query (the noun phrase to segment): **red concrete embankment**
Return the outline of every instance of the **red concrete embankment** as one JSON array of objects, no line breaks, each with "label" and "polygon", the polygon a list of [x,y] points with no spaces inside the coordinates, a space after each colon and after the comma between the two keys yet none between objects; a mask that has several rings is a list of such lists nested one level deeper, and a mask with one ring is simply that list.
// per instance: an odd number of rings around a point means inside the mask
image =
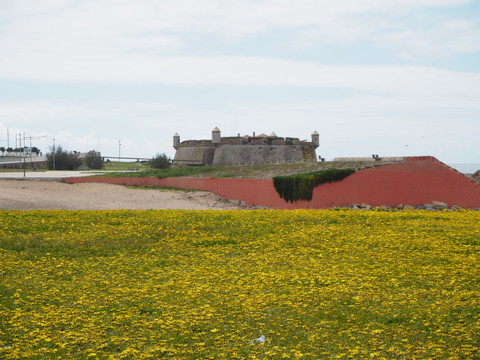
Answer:
[{"label": "red concrete embankment", "polygon": [[432,157],[412,157],[406,159],[402,162],[360,170],[343,180],[338,182],[319,185],[314,189],[312,200],[289,203],[280,198],[273,185],[273,181],[269,179],[221,179],[199,178],[167,178],[163,179],[151,178],[67,178],[67,183],[94,182],[128,185],[153,185],[166,186],[189,189],[210,191],[222,197],[235,200],[242,200],[245,204],[285,209],[308,208],[324,208],[348,205],[358,203],[366,203],[374,206],[417,205],[439,201],[467,208],[480,208],[480,185],[467,177]]}]

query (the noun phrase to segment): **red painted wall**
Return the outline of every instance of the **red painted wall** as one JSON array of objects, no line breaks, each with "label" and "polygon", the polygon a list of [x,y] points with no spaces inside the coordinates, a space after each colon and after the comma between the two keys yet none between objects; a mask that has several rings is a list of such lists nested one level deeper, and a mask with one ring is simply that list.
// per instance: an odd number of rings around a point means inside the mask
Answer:
[{"label": "red painted wall", "polygon": [[210,191],[222,197],[235,200],[243,200],[245,204],[285,209],[308,208],[325,208],[348,205],[359,203],[366,203],[373,206],[418,205],[435,201],[440,201],[465,208],[480,208],[480,185],[467,177],[432,157],[412,157],[406,159],[402,162],[361,170],[341,181],[319,185],[314,189],[312,201],[300,201],[289,203],[280,198],[273,185],[273,181],[269,179],[221,179],[199,178],[92,178],[88,177],[68,178],[67,183],[99,182],[127,185],[156,185],[198,190]]}]

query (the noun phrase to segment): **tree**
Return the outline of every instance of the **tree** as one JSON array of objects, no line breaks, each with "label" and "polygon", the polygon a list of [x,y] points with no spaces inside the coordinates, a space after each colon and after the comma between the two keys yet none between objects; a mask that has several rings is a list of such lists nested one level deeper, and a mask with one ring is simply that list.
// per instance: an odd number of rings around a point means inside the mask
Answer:
[{"label": "tree", "polygon": [[40,149],[34,146],[32,147],[31,148],[31,153],[34,153],[39,154],[41,152]]},{"label": "tree", "polygon": [[94,150],[90,151],[86,154],[86,162],[87,166],[91,169],[102,169],[104,165],[104,161],[99,152],[97,152]]},{"label": "tree", "polygon": [[170,158],[164,153],[161,154],[157,153],[149,162],[149,163],[152,168],[161,169],[165,169],[169,167],[170,166],[172,162],[171,158]]},{"label": "tree", "polygon": [[71,151],[64,150],[61,146],[58,146],[46,155],[47,159],[47,163],[48,169],[53,170],[53,169],[58,170],[72,170],[76,169],[80,166],[82,162],[79,158],[79,154]]}]

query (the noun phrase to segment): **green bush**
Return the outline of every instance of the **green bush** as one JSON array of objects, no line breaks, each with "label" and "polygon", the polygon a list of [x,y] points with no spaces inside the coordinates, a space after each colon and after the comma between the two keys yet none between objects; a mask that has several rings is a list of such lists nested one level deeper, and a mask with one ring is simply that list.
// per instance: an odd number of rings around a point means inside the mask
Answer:
[{"label": "green bush", "polygon": [[303,174],[299,174],[284,176],[278,176],[273,178],[274,186],[280,197],[289,202],[294,202],[298,200],[306,200],[311,201],[313,193],[313,188],[323,183],[339,181],[347,177],[356,171],[353,169],[328,169],[321,171]]},{"label": "green bush", "polygon": [[89,151],[86,155],[86,162],[87,166],[91,169],[102,169],[104,165],[104,161],[100,153],[93,150]]},{"label": "green bush", "polygon": [[53,170],[74,170],[80,167],[82,162],[78,155],[80,155],[76,152],[64,150],[60,145],[53,150],[49,153],[47,153],[47,163],[48,169]]},{"label": "green bush", "polygon": [[172,161],[165,153],[159,154],[157,153],[149,162],[149,164],[152,168],[157,169],[165,169],[171,166]]}]

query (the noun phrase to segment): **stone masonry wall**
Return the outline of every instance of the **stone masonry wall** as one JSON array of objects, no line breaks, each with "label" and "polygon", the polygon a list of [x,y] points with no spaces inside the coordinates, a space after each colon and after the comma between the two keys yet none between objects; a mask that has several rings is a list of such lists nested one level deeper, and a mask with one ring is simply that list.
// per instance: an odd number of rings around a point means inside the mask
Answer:
[{"label": "stone masonry wall", "polygon": [[176,151],[174,159],[174,163],[180,165],[210,165],[213,161],[215,151],[215,147],[211,146],[179,146]]},{"label": "stone masonry wall", "polygon": [[251,164],[278,163],[310,161],[304,159],[302,150],[300,145],[229,145],[225,146],[222,144],[217,147],[213,161],[214,166],[230,165]]}]

